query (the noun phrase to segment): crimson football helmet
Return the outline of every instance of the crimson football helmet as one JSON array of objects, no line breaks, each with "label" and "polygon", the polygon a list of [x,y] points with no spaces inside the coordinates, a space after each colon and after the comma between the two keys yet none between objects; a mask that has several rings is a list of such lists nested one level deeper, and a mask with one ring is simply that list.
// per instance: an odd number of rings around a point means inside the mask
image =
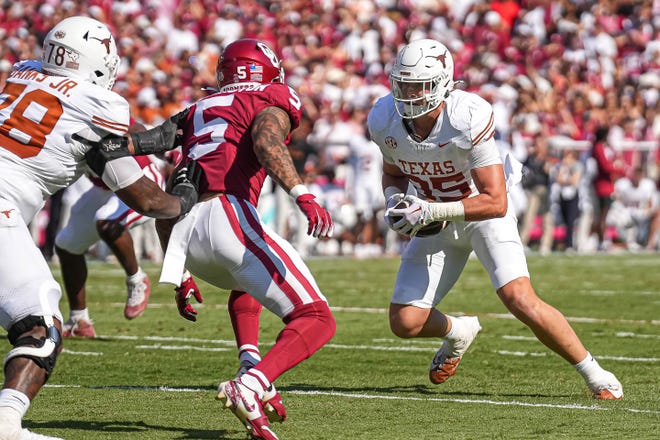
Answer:
[{"label": "crimson football helmet", "polygon": [[265,43],[259,40],[246,38],[237,40],[231,43],[226,47],[218,61],[216,75],[219,89],[231,84],[249,82],[267,83],[276,82],[284,82],[284,74],[280,60],[273,50]]}]

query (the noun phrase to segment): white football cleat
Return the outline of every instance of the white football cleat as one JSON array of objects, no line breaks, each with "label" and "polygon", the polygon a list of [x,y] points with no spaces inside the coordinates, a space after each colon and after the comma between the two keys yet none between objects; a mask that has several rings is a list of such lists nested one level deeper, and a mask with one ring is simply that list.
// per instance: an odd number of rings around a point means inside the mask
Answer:
[{"label": "white football cleat", "polygon": [[279,440],[274,432],[270,430],[268,418],[264,411],[263,404],[258,394],[241,383],[239,378],[219,384],[218,391],[216,398],[222,402],[224,407],[230,409],[252,436],[254,439],[275,440]]},{"label": "white football cleat", "polygon": [[603,375],[596,380],[588,382],[588,385],[595,399],[602,400],[620,400],[623,396],[623,390],[621,384],[612,373],[606,371]]},{"label": "white football cleat", "polygon": [[[287,414],[280,394],[272,383],[269,388],[265,390],[261,401],[263,405],[263,409],[267,416],[270,423],[283,423],[286,419]],[[245,373],[255,365],[247,360],[241,361],[239,369],[236,375],[236,379],[240,378]]]},{"label": "white football cleat", "polygon": [[457,339],[445,339],[442,346],[435,355],[430,366],[429,373],[429,378],[432,383],[437,384],[441,384],[455,374],[459,363],[462,357],[474,340],[481,329],[477,316],[464,316],[452,319],[456,320],[460,320],[463,325],[462,333]]}]

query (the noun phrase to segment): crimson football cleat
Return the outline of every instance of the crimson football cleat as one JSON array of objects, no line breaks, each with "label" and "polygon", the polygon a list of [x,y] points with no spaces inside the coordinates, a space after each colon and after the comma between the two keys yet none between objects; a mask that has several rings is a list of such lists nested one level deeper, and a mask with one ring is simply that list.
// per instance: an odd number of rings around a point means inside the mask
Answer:
[{"label": "crimson football cleat", "polygon": [[276,423],[274,422],[282,423],[285,421],[287,416],[285,407],[280,394],[272,383],[271,385],[264,393],[262,400],[264,411],[266,414],[270,423]]},{"label": "crimson football cleat", "polygon": [[[283,423],[286,419],[286,410],[280,394],[272,383],[269,388],[264,391],[264,394],[261,400],[266,414],[270,423],[276,423],[274,422]],[[239,370],[236,375],[236,379],[240,378],[245,373],[255,365],[248,361],[241,361]]]}]

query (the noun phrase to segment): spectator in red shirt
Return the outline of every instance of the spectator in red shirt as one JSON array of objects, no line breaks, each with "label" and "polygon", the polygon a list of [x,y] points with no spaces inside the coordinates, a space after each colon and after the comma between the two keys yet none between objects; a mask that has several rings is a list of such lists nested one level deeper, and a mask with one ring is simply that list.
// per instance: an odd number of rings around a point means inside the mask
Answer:
[{"label": "spectator in red shirt", "polygon": [[624,169],[617,166],[613,160],[614,156],[614,152],[606,143],[609,132],[609,126],[601,126],[596,129],[594,142],[591,153],[597,165],[597,171],[593,181],[594,189],[596,196],[596,208],[592,225],[592,231],[596,233],[598,238],[598,249],[602,251],[604,247],[606,224],[606,219],[612,203],[612,195],[614,191],[614,181],[625,174]]}]

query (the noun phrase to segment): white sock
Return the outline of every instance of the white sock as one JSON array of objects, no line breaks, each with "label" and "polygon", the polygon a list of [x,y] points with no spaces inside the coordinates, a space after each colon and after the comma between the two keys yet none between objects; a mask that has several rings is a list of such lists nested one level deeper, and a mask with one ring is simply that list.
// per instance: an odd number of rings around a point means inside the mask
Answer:
[{"label": "white sock", "polygon": [[461,333],[460,331],[460,327],[461,325],[460,321],[453,317],[449,315],[446,315],[448,320],[451,322],[451,328],[443,338],[446,339],[451,339],[449,340],[457,339]]},{"label": "white sock", "polygon": [[590,378],[594,378],[603,374],[605,371],[598,363],[592,355],[587,351],[587,356],[581,361],[573,365],[576,369],[583,377],[588,383]]},{"label": "white sock", "polygon": [[30,401],[27,395],[17,390],[7,388],[0,390],[0,409],[5,408],[10,408],[17,413],[20,427],[20,420],[26,413],[30,405]]},{"label": "white sock", "polygon": [[127,283],[133,284],[137,284],[143,280],[146,274],[145,273],[141,268],[142,267],[138,267],[138,269],[136,273],[126,277]]},{"label": "white sock", "polygon": [[80,310],[70,310],[69,317],[70,320],[74,322],[79,322],[77,321],[83,320],[90,321],[89,313],[87,308],[84,309]]}]

